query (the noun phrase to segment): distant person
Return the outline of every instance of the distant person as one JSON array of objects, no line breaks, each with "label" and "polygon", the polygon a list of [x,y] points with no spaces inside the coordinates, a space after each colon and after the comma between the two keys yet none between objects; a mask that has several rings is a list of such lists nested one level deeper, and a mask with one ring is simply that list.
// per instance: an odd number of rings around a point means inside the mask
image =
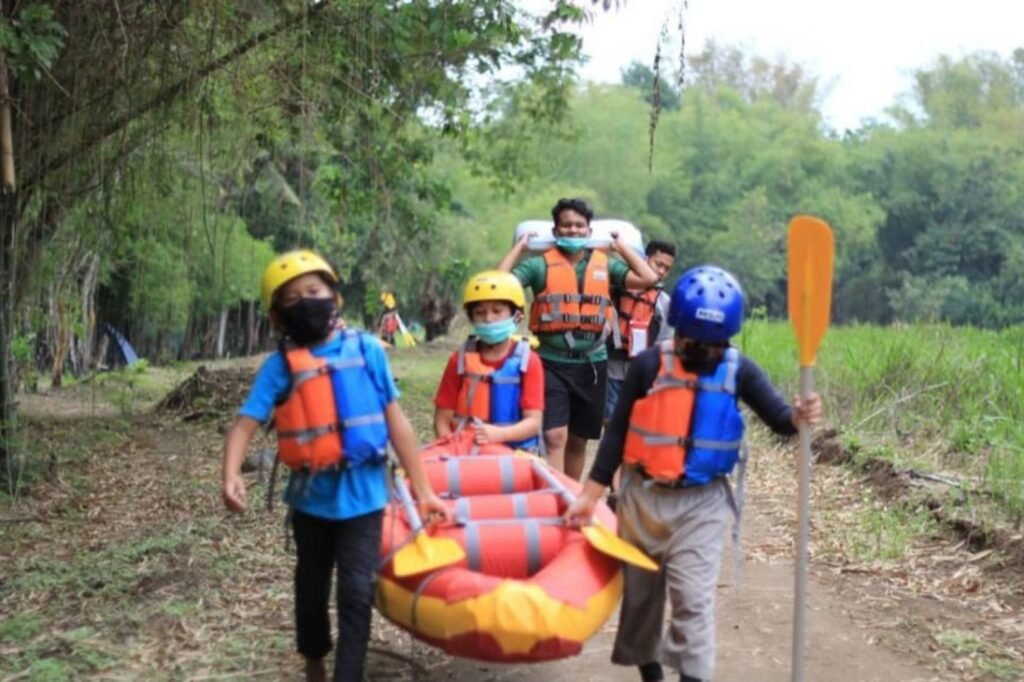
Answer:
[{"label": "distant person", "polygon": [[[615,664],[638,666],[643,681],[664,680],[663,664],[679,672],[681,682],[711,681],[715,656],[714,598],[726,528],[735,511],[727,476],[738,462],[745,427],[739,404],[741,400],[778,435],[795,435],[801,422],[817,424],[823,411],[817,394],[789,406],[754,361],[742,355],[728,342],[741,328],[744,302],[742,289],[732,275],[713,265],[689,269],[676,283],[671,299],[668,320],[676,335],[641,353],[630,365],[620,397],[582,492],[564,515],[572,525],[587,524],[617,468],[623,468],[617,511],[620,537],[638,546],[662,566],[656,573],[625,564],[624,594],[612,659]],[[668,633],[664,633],[666,590],[671,606]]]},{"label": "distant person", "polygon": [[378,318],[377,329],[378,337],[383,341],[390,346],[395,346],[395,336],[399,329],[397,305],[396,300],[393,294],[389,292],[383,292],[380,297],[382,308]]},{"label": "distant person", "polygon": [[435,434],[439,437],[451,435],[454,430],[468,429],[473,431],[475,444],[481,445],[500,443],[528,450],[538,449],[544,405],[544,372],[539,357],[531,350],[528,340],[514,336],[518,322],[523,318],[525,296],[518,279],[508,272],[485,271],[472,277],[465,287],[462,303],[473,329],[469,338],[449,359],[435,397]]},{"label": "distant person", "polygon": [[605,342],[614,321],[611,287],[646,288],[656,283],[658,278],[641,256],[625,242],[622,235],[616,235],[609,249],[623,259],[610,258],[603,251],[587,248],[593,212],[583,200],[562,198],[552,208],[554,248],[516,264],[532,235],[524,234],[497,266],[499,270],[513,273],[523,285],[533,290],[529,327],[541,343],[537,351],[543,361],[545,390],[543,428],[547,454],[552,465],[578,481],[583,472],[587,440],[598,438],[601,434],[607,374],[607,354]]},{"label": "distant person", "polygon": [[226,436],[222,469],[222,498],[227,509],[238,513],[246,510],[246,486],[239,470],[253,435],[273,414],[281,462],[292,470],[285,496],[296,546],[295,601],[297,648],[305,659],[306,680],[327,680],[324,658],[332,648],[328,608],[333,573],[337,574],[338,637],[332,679],[361,681],[369,636],[384,509],[388,501],[386,456],[388,441],[395,449],[418,500],[422,517],[447,517],[444,505],[431,489],[420,464],[416,434],[397,401],[398,395],[381,343],[366,333],[342,329],[337,315],[341,300],[334,271],[316,252],[291,251],[275,258],[264,272],[261,289],[263,305],[274,327],[283,334],[281,349],[269,356],[258,371],[247,399]]},{"label": "distant person", "polygon": [[658,283],[646,289],[626,289],[619,287],[612,287],[612,298],[616,308],[621,340],[620,347],[616,348],[609,338],[608,344],[608,376],[604,417],[609,420],[615,407],[631,359],[656,343],[671,338],[674,333],[667,320],[670,296],[664,292],[662,284],[674,265],[676,254],[675,245],[667,241],[653,240],[646,245],[645,252],[647,263],[658,277]]}]

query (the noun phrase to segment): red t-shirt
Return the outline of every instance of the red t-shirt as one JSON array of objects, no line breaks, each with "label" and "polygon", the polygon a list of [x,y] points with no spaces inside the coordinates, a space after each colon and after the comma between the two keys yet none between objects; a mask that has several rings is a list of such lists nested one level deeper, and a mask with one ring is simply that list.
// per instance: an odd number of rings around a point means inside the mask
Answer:
[{"label": "red t-shirt", "polygon": [[[522,376],[520,405],[523,410],[544,410],[544,375],[540,357],[531,350],[526,372]],[[434,401],[437,408],[456,410],[462,382],[457,370],[459,351],[455,351],[450,357],[437,390]],[[483,361],[486,366],[499,368],[515,350],[514,342],[505,357],[496,362]]]}]

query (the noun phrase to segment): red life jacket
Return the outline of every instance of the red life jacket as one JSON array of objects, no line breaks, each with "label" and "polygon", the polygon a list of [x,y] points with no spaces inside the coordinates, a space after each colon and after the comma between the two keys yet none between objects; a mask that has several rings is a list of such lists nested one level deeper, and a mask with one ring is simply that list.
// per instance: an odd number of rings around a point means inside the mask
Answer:
[{"label": "red life jacket", "polygon": [[529,327],[532,332],[545,334],[575,331],[602,334],[606,332],[608,317],[614,310],[610,296],[610,276],[607,253],[592,250],[584,276],[582,292],[578,286],[575,267],[559,249],[553,248],[545,252],[546,277],[544,290],[535,293],[532,305]]}]

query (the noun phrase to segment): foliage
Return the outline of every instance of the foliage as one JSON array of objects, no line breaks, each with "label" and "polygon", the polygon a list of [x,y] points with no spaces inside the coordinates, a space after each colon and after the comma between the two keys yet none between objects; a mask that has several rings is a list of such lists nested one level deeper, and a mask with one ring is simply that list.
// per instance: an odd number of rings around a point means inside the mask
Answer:
[{"label": "foliage", "polygon": [[659,106],[664,110],[675,110],[679,108],[681,103],[681,97],[679,92],[657,74],[649,67],[639,62],[632,62],[621,70],[621,81],[624,86],[635,88],[644,94],[644,100],[651,106],[655,106],[655,92],[657,89]]},{"label": "foliage", "polygon": [[49,5],[33,3],[19,7],[13,17],[0,16],[0,49],[5,55],[15,77],[21,79],[33,78],[39,80],[57,58],[65,42],[67,32],[64,26],[54,19],[53,9]]},{"label": "foliage", "polygon": [[[825,337],[817,359],[816,385],[825,399],[828,418],[846,437],[855,439],[859,450],[872,450],[894,460],[899,468],[920,467],[929,470],[956,467],[1015,519],[1024,514],[1024,435],[1019,428],[1024,412],[1024,327],[1018,326],[997,331],[936,324],[888,327],[861,325],[833,327]],[[745,324],[741,345],[789,394],[796,390],[795,342],[788,324],[756,321]]]}]

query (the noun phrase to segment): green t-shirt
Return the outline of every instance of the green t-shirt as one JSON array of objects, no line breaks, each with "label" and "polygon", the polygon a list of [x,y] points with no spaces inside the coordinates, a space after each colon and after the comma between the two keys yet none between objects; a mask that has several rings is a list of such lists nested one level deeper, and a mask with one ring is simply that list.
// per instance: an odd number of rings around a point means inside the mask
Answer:
[{"label": "green t-shirt", "polygon": [[[572,350],[563,332],[536,335],[540,343],[537,353],[543,358],[563,362],[578,363],[607,361],[607,345],[603,343],[589,358],[567,358],[562,352]],[[546,282],[546,263],[542,255],[529,257],[513,267],[512,272],[524,286],[536,293],[544,290]],[[610,286],[624,286],[626,277],[631,270],[625,262],[617,258],[608,257],[608,266]],[[586,348],[596,340],[597,335],[590,332],[575,331],[572,335],[576,348]],[[587,251],[586,255],[575,264],[577,286],[581,289],[592,251]]]}]

